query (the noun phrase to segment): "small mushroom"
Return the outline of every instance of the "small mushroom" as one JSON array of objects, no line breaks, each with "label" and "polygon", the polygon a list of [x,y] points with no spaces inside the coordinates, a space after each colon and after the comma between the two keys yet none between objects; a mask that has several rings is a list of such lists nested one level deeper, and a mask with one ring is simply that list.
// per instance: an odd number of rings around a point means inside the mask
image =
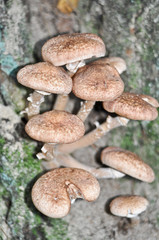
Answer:
[{"label": "small mushroom", "polygon": [[154,173],[151,167],[144,162],[138,155],[129,151],[122,149],[118,147],[108,147],[104,149],[101,154],[101,159],[102,163],[107,165],[119,171],[138,179],[142,181],[150,183],[154,181],[155,177]]},{"label": "small mushroom", "polygon": [[156,99],[153,98],[149,96],[137,94],[126,92],[123,93],[123,94],[114,100],[112,101],[105,101],[103,104],[104,109],[108,111],[109,112],[114,112],[119,115],[129,119],[138,120],[145,120],[149,121],[154,120],[157,118],[158,114],[156,107],[158,107],[159,105]]},{"label": "small mushroom", "polygon": [[147,199],[146,199],[143,197],[135,195],[127,195],[125,196],[121,196],[117,197],[111,201],[110,206],[110,212],[114,215],[116,215],[122,217],[132,218],[136,217],[141,213],[146,210],[147,207],[149,203],[148,203]]},{"label": "small mushroom", "polygon": [[68,143],[76,141],[84,135],[85,129],[83,122],[75,115],[72,114],[64,111],[52,110],[53,111],[46,112],[42,114],[37,115],[31,118],[27,123],[25,127],[25,130],[30,137],[36,140],[48,143]]},{"label": "small mushroom", "polygon": [[32,189],[32,200],[36,208],[41,212],[47,216],[54,218],[61,218],[67,215],[70,210],[71,203],[73,203],[78,198],[82,198],[89,202],[94,201],[98,198],[100,191],[100,187],[98,181],[91,174],[86,171],[81,169],[69,168],[59,168],[51,171],[45,174],[37,180]]},{"label": "small mushroom", "polygon": [[84,65],[83,60],[91,58],[95,56],[96,57],[100,57],[105,55],[105,47],[104,43],[101,38],[94,34],[88,33],[74,33],[72,34],[68,34],[60,35],[49,40],[43,45],[42,50],[42,54],[44,61],[46,61],[50,62],[56,66],[59,66],[66,65],[67,69],[72,72],[76,72],[76,70],[80,67]]},{"label": "small mushroom", "polygon": [[126,62],[124,61],[125,60],[119,57],[110,57],[106,58],[102,58],[93,62],[96,64],[96,63],[101,64],[108,64],[116,68],[116,70],[120,73],[118,74],[122,74],[125,70],[126,72]]},{"label": "small mushroom", "polygon": [[[40,104],[44,101],[44,99],[43,95],[51,94],[52,93],[57,94],[64,95],[64,97],[70,93],[72,89],[72,80],[71,78],[64,69],[60,67],[56,67],[49,63],[45,62],[40,62],[40,63],[28,65],[24,67],[18,72],[17,76],[18,82],[27,87],[34,89],[35,91],[28,99],[30,102],[28,109],[28,116],[31,117],[39,113]],[[60,110],[64,107],[57,106],[56,105],[56,109]]]},{"label": "small mushroom", "polygon": [[[121,95],[124,90],[124,84],[119,74],[115,68],[107,64],[106,65],[102,64],[99,64],[94,62],[87,65],[81,68],[74,74],[73,79],[73,85],[72,90],[75,95],[76,96],[88,102],[84,103],[78,114],[79,117],[84,121],[87,116],[91,110],[90,106],[89,105],[89,110],[88,112],[87,106],[89,101],[91,101],[91,106],[93,106],[96,100],[97,101],[111,101],[115,99]],[[83,111],[84,111],[86,116],[84,117]]]}]

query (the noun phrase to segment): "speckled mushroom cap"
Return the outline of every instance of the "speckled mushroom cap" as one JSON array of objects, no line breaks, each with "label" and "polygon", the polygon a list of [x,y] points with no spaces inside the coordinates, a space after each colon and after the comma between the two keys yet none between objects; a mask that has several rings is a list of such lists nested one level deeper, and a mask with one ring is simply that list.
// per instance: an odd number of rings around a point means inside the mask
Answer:
[{"label": "speckled mushroom cap", "polygon": [[107,58],[101,58],[93,62],[96,64],[96,63],[101,64],[108,64],[116,68],[116,69],[119,73],[120,74],[126,70],[126,62],[124,61],[125,60],[119,57],[111,57]]},{"label": "speckled mushroom cap", "polygon": [[119,75],[119,74],[115,68],[109,65],[104,65],[91,63],[79,69],[78,70],[73,77],[73,86],[72,90],[75,95],[80,98],[85,100],[98,101],[110,101],[116,98],[121,95],[124,89],[124,84]]},{"label": "speckled mushroom cap", "polygon": [[74,34],[70,34],[60,35],[49,40],[43,45],[42,50],[42,56],[44,60],[50,62],[56,66],[60,66],[82,60],[92,58],[93,56],[98,57],[104,56],[105,54],[105,47],[104,43],[101,38],[94,34],[88,33],[72,33]]},{"label": "speckled mushroom cap", "polygon": [[104,109],[108,111],[109,112],[114,112],[119,115],[125,117],[129,119],[138,120],[145,120],[150,121],[156,119],[158,115],[158,111],[156,109],[152,104],[152,102],[157,102],[156,101],[155,99],[152,101],[152,97],[147,96],[148,101],[145,100],[146,96],[147,95],[142,95],[126,92],[123,93],[123,94],[113,101],[105,102],[103,104]]},{"label": "speckled mushroom cap", "polygon": [[32,199],[35,206],[38,210],[47,216],[54,218],[61,218],[67,215],[70,209],[71,202],[72,202],[77,198],[82,198],[88,201],[94,201],[98,198],[100,191],[100,187],[98,181],[91,174],[86,171],[81,169],[69,168],[59,168],[51,171],[45,174],[37,180],[33,187],[32,192]]},{"label": "speckled mushroom cap", "polygon": [[76,141],[84,135],[85,130],[83,122],[75,115],[69,113],[64,111],[52,110],[53,111],[46,112],[42,114],[37,115],[31,118],[27,123],[25,127],[25,130],[30,137],[36,140],[44,142],[57,143],[70,143]]},{"label": "speckled mushroom cap", "polygon": [[150,166],[145,163],[139,156],[134,153],[131,152],[120,148],[118,147],[108,147],[104,149],[101,154],[101,159],[102,163],[107,165],[119,171],[145,182],[149,182],[150,183],[154,181],[155,177],[154,173]]},{"label": "speckled mushroom cap", "polygon": [[131,195],[133,196],[121,196],[117,197],[111,201],[110,206],[110,210],[112,214],[123,217],[131,218],[135,217],[139,214],[146,210],[147,207],[149,203],[148,203],[147,199],[146,199],[143,197],[135,195]]},{"label": "speckled mushroom cap", "polygon": [[60,67],[56,67],[49,63],[45,62],[40,62],[40,63],[28,65],[24,67],[18,72],[17,76],[18,82],[27,87],[31,88],[35,90],[43,91],[51,93],[62,94],[68,94],[71,92],[72,88],[72,80],[71,78],[64,69]]}]

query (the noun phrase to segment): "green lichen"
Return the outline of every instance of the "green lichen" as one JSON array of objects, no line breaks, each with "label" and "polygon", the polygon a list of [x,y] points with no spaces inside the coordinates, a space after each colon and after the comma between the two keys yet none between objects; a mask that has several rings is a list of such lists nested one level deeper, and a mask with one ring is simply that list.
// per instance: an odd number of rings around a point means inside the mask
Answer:
[{"label": "green lichen", "polygon": [[7,223],[10,229],[11,229],[12,239],[25,239],[25,238],[27,234],[28,237],[27,239],[44,239],[48,240],[50,239],[63,240],[67,239],[67,223],[60,219],[50,219],[45,217],[36,210],[32,203],[31,198],[31,189],[36,177],[41,173],[40,161],[33,156],[35,152],[36,144],[32,142],[27,141],[23,141],[14,150],[8,144],[2,136],[0,139],[0,180],[2,183],[5,191],[9,193],[11,205],[8,211]]}]

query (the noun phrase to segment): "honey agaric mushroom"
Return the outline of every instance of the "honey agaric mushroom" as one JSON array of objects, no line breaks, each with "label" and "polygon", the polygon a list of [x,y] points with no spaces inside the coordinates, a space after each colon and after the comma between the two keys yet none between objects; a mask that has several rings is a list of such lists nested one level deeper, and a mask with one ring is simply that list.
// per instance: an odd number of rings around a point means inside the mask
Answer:
[{"label": "honey agaric mushroom", "polygon": [[56,66],[59,66],[66,65],[67,69],[72,72],[76,72],[78,68],[84,65],[83,60],[88,59],[94,57],[99,57],[104,56],[106,51],[105,49],[105,45],[102,39],[96,35],[95,34],[87,33],[74,33],[72,34],[68,34],[60,35],[49,40],[43,45],[42,50],[42,56],[44,60],[50,62]]},{"label": "honey agaric mushroom", "polygon": [[73,203],[78,198],[82,198],[89,202],[94,201],[98,198],[100,191],[100,187],[98,181],[91,174],[86,171],[81,169],[67,168],[59,168],[51,171],[45,174],[37,180],[33,187],[32,192],[32,199],[35,206],[38,210],[47,216],[54,218],[61,218],[67,215],[70,210],[71,203]]},{"label": "honey agaric mushroom", "polygon": [[144,162],[138,155],[129,151],[122,149],[118,147],[108,147],[104,149],[101,154],[101,159],[102,163],[117,170],[133,177],[142,181],[150,183],[154,181],[155,177],[154,173],[151,167]]},{"label": "honey agaric mushroom", "polygon": [[95,61],[94,60],[95,65],[96,63],[101,64],[108,64],[116,68],[116,70],[120,73],[118,74],[122,74],[125,70],[126,72],[126,62],[124,61],[125,60],[119,57],[109,57],[107,58],[102,58]]},{"label": "honey agaric mushroom", "polygon": [[[64,97],[70,93],[72,89],[72,80],[71,78],[64,69],[60,67],[56,67],[49,63],[45,62],[40,62],[40,63],[28,65],[24,67],[18,72],[17,76],[18,82],[27,87],[34,89],[35,91],[28,99],[30,102],[29,106],[27,110],[28,116],[31,117],[39,113],[40,104],[44,101],[44,99],[43,95],[54,93],[57,94],[64,95]],[[57,102],[56,104],[56,109],[61,110],[63,107],[59,104],[57,108]]]},{"label": "honey agaric mushroom", "polygon": [[158,108],[157,100],[149,96],[143,95],[125,92],[123,94],[114,100],[112,101],[105,101],[103,104],[104,109],[108,111],[109,112],[114,112],[119,115],[129,119],[138,120],[145,120],[149,121],[154,120],[156,119],[158,115],[158,110],[157,112],[156,105]]},{"label": "honey agaric mushroom", "polygon": [[149,203],[148,202],[146,198],[140,196],[134,195],[127,195],[125,196],[121,196],[117,197],[111,201],[110,206],[110,212],[114,215],[116,215],[122,217],[132,218],[136,217],[141,213],[146,210],[147,207]]},{"label": "honey agaric mushroom", "polygon": [[72,114],[64,111],[52,110],[53,111],[46,112],[42,114],[37,115],[31,118],[27,123],[25,127],[25,130],[30,137],[36,140],[48,143],[68,143],[76,141],[84,135],[85,130],[83,122],[75,115]]},{"label": "honey agaric mushroom", "polygon": [[[79,69],[78,70],[73,77],[73,85],[72,90],[75,95],[76,96],[82,99],[92,103],[92,108],[95,103],[95,101],[111,101],[115,99],[121,95],[123,93],[124,89],[124,84],[119,74],[115,68],[109,65],[100,64],[96,63],[91,63]],[[78,118],[79,117],[84,121],[91,109],[91,106],[87,110],[87,105],[85,105],[85,109],[81,108],[78,114]]]}]

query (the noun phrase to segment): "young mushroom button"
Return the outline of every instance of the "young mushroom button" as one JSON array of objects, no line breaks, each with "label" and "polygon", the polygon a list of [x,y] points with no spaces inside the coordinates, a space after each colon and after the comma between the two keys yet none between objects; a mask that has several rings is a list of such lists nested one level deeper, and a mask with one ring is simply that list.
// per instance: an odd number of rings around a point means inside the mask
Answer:
[{"label": "young mushroom button", "polygon": [[51,171],[45,174],[37,180],[33,187],[32,192],[32,199],[35,206],[38,210],[47,216],[54,218],[61,218],[67,215],[70,210],[71,203],[73,203],[78,198],[82,198],[88,201],[94,201],[98,198],[100,191],[100,187],[98,181],[91,174],[86,171],[81,169],[69,168],[59,168]]},{"label": "young mushroom button", "polygon": [[104,43],[101,38],[94,34],[88,33],[75,33],[71,34],[67,34],[58,36],[53,38],[49,40],[43,45],[42,50],[42,55],[44,60],[50,62],[56,66],[68,65],[66,67],[72,72],[76,72],[77,69],[83,65],[82,61],[93,57],[99,57],[104,56],[106,51]]},{"label": "young mushroom button", "polygon": [[150,166],[143,162],[143,160],[137,155],[136,154],[126,150],[122,149],[118,147],[107,147],[102,151],[101,158],[102,163],[107,165],[119,171],[138,179],[142,181],[150,183],[154,181],[155,178],[154,173]]},{"label": "young mushroom button", "polygon": [[147,199],[146,199],[143,197],[135,195],[129,196],[125,195],[127,196],[121,196],[117,197],[111,201],[110,206],[110,212],[115,215],[123,217],[131,218],[135,217],[139,214],[146,210],[147,207],[149,203],[148,203]]},{"label": "young mushroom button", "polygon": [[64,111],[52,110],[53,111],[46,112],[42,114],[32,117],[27,123],[25,127],[25,129],[28,135],[32,138],[36,140],[48,143],[70,143],[76,141],[84,135],[85,130],[83,122],[75,115],[69,113]]}]

